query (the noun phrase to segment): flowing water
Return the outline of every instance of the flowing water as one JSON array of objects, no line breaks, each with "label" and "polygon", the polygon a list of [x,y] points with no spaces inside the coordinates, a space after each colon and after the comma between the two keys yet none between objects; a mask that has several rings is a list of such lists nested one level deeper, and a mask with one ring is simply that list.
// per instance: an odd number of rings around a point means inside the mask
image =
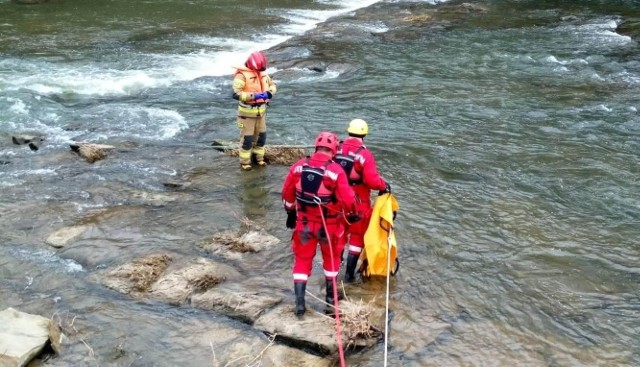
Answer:
[{"label": "flowing water", "polygon": [[[637,41],[614,32],[624,17],[640,15],[637,1],[485,1],[486,13],[461,7],[448,18],[432,13],[436,7],[458,4],[414,1],[194,1],[51,0],[33,7],[0,0],[0,289],[0,309],[12,307],[29,312],[75,318],[99,365],[123,365],[119,356],[127,349],[126,365],[155,366],[212,365],[209,344],[196,339],[202,328],[219,328],[232,322],[214,313],[156,303],[132,301],[91,281],[93,273],[136,256],[164,249],[202,257],[197,242],[220,230],[238,227],[238,218],[249,217],[283,240],[280,248],[237,266],[246,274],[258,273],[275,286],[289,286],[291,258],[279,194],[286,167],[273,165],[264,170],[241,173],[237,161],[207,147],[213,139],[236,139],[235,103],[230,97],[231,72],[252,50],[275,48],[284,63],[289,43],[292,58],[314,58],[328,65],[349,65],[317,72],[302,68],[269,67],[280,89],[268,114],[269,143],[309,144],[320,129],[342,133],[351,117],[369,121],[368,143],[401,205],[397,226],[401,271],[392,281],[389,366],[633,366],[640,365],[640,139],[640,52]],[[68,151],[69,141],[101,142],[123,147],[107,159],[90,165]],[[97,224],[70,249],[54,250],[43,241],[55,229],[79,223]],[[369,351],[347,357],[350,366],[382,366],[383,344]],[[164,181],[183,177],[193,184],[173,201],[151,200],[167,193]],[[37,152],[10,142],[13,134],[43,135],[46,139]],[[69,365],[73,354],[87,356],[87,349],[79,344],[48,364]],[[452,325],[435,338],[426,331],[434,319]],[[437,20],[430,25],[408,20],[429,13]],[[375,283],[358,285],[371,295],[379,291]]]}]

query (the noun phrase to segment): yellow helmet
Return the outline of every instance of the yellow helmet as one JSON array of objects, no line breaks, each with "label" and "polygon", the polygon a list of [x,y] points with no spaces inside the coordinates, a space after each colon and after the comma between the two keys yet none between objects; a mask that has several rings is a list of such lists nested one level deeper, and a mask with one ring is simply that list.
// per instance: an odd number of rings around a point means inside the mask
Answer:
[{"label": "yellow helmet", "polygon": [[363,136],[368,134],[368,126],[367,122],[361,119],[354,119],[350,121],[347,131],[348,133],[357,135],[361,135]]}]

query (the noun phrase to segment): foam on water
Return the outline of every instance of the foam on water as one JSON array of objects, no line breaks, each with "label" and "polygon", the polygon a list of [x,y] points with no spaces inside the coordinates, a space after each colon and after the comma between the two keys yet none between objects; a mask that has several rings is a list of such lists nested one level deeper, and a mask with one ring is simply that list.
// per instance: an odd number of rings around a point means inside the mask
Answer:
[{"label": "foam on water", "polygon": [[69,259],[63,259],[57,256],[55,252],[43,250],[39,251],[35,251],[24,249],[13,249],[12,254],[17,258],[53,268],[57,268],[63,270],[64,272],[71,273],[83,272],[84,268],[78,263]]},{"label": "foam on water", "polygon": [[302,74],[298,77],[291,80],[289,82],[298,83],[305,83],[317,81],[336,79],[340,76],[340,71],[326,71],[322,73],[317,72],[309,69],[297,68],[290,69],[296,71]]},{"label": "foam on water", "polygon": [[[235,66],[242,65],[250,52],[267,49],[305,32],[331,17],[350,12],[374,4],[377,0],[351,0],[347,1],[327,0],[319,2],[335,8],[330,10],[291,10],[277,13],[287,20],[284,25],[268,28],[244,38],[237,38],[186,34],[183,39],[190,44],[202,45],[201,49],[196,52],[164,54],[131,52],[122,59],[89,62],[64,62],[42,58],[23,59],[18,57],[5,57],[0,62],[0,107],[4,107],[6,112],[1,130],[13,133],[23,131],[46,135],[48,145],[65,144],[79,136],[88,141],[107,140],[117,137],[149,139],[169,139],[187,127],[185,119],[176,111],[133,104],[108,104],[90,108],[74,118],[84,122],[71,129],[65,129],[66,121],[61,120],[55,105],[41,103],[41,96],[73,100],[100,97],[138,96],[150,89],[168,87],[177,83],[192,81],[204,77],[215,77],[232,75]],[[305,82],[335,78],[340,75],[336,71],[319,74],[306,73],[292,82]],[[197,83],[196,88],[212,92],[228,87],[228,80],[211,83]],[[373,31],[385,31],[383,26],[376,24],[371,26]],[[23,97],[25,91],[31,91],[29,97]],[[6,92],[7,98],[4,104],[1,99]],[[276,69],[268,68],[268,73],[274,73]]]},{"label": "foam on water", "polygon": [[26,88],[41,94],[55,94],[74,93],[82,95],[134,95],[145,89],[168,86],[177,82],[193,80],[205,76],[219,76],[233,74],[233,66],[242,65],[250,52],[267,49],[305,32],[331,17],[374,4],[379,0],[321,1],[323,3],[337,6],[335,10],[290,10],[283,15],[290,22],[275,29],[275,33],[257,34],[248,39],[243,39],[187,35],[184,40],[209,47],[198,52],[187,54],[159,55],[132,55],[136,68],[128,69],[119,69],[110,64],[93,63],[86,65],[51,63],[44,61],[25,65],[24,60],[8,58],[0,63],[0,70],[5,69],[13,71],[4,78],[0,72],[0,85],[7,85],[6,89],[15,91]]},{"label": "foam on water", "polygon": [[23,101],[19,99],[15,98],[8,98],[7,100],[14,103],[10,108],[9,106],[9,111],[10,111],[17,114],[28,114],[29,110],[29,109]]},{"label": "foam on water", "polygon": [[108,132],[102,131],[96,132],[91,134],[90,139],[106,139],[118,136],[123,137],[133,137],[145,139],[163,140],[168,139],[174,136],[179,132],[188,127],[185,119],[178,111],[154,107],[136,106],[115,104],[100,106],[85,117],[100,121],[107,121],[105,128]]},{"label": "foam on water", "polygon": [[[24,72],[22,76],[0,81],[10,86],[6,89],[15,91],[25,88],[44,95],[55,94],[74,93],[84,95],[124,95],[136,93],[143,89],[170,85],[173,78],[163,76],[167,73],[158,69],[128,70],[100,69],[94,64],[85,66],[69,65],[44,65],[36,69]],[[14,60],[16,64],[21,60]]]}]

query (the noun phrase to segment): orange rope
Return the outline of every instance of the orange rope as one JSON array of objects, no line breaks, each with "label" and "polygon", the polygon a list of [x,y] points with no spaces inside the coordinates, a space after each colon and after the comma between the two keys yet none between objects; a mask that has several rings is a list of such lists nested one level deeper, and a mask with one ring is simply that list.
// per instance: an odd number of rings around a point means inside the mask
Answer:
[{"label": "orange rope", "polygon": [[[333,304],[336,323],[336,336],[338,347],[341,367],[345,367],[346,365],[344,354],[342,338],[342,333],[340,319],[340,313],[338,296],[337,281],[337,275],[332,278],[333,286],[334,306]],[[335,268],[333,252],[331,241],[331,237],[329,233],[322,208],[322,204],[318,203],[320,213],[325,233],[326,233],[328,246],[329,246],[330,256],[332,263],[332,269]]]}]

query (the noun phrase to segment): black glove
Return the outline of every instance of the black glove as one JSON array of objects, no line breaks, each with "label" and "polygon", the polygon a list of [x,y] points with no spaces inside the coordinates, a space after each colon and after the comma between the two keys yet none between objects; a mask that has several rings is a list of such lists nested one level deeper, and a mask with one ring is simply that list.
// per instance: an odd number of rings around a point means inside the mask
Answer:
[{"label": "black glove", "polygon": [[296,210],[287,210],[287,217],[286,224],[286,228],[290,229],[294,229],[296,225],[297,214]]},{"label": "black glove", "polygon": [[347,221],[351,224],[352,224],[361,220],[361,214],[358,212],[351,212],[346,215],[346,217]]},{"label": "black glove", "polygon": [[387,193],[391,193],[391,188],[389,183],[385,183],[385,188],[384,190],[380,190],[378,196],[380,196]]},{"label": "black glove", "polygon": [[263,93],[266,93],[267,99],[272,99],[272,93],[268,91],[267,91]]},{"label": "black glove", "polygon": [[393,211],[393,215],[392,219],[395,221],[397,213],[397,211]]}]

